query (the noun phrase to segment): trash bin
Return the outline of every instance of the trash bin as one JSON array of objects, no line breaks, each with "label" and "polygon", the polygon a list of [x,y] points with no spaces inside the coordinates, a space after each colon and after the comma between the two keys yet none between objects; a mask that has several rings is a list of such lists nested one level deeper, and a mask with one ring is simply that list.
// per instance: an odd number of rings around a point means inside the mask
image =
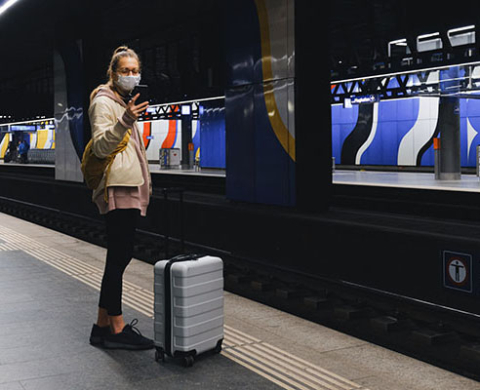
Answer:
[{"label": "trash bin", "polygon": [[181,159],[181,153],[179,148],[161,148],[159,152],[159,163],[161,168],[176,168],[180,167]]}]

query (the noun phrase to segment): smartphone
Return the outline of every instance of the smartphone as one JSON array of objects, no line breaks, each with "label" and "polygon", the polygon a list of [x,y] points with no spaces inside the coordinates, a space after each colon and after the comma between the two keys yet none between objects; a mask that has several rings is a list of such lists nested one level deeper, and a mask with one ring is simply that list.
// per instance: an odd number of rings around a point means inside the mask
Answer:
[{"label": "smartphone", "polygon": [[150,101],[149,91],[147,85],[139,85],[134,88],[134,89],[131,94],[133,98],[136,94],[140,93],[140,95],[136,101],[134,105],[138,105],[146,101]]}]

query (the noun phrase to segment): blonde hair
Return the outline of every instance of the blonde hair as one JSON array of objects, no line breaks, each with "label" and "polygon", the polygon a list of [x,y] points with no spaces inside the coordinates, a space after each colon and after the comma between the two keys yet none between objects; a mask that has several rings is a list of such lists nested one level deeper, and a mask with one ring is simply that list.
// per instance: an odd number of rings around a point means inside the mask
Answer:
[{"label": "blonde hair", "polygon": [[120,59],[126,57],[130,57],[136,59],[139,65],[139,68],[141,68],[141,62],[136,52],[126,46],[120,46],[115,50],[111,59],[109,67],[107,71],[107,75],[110,82],[113,80],[113,76],[117,70]]},{"label": "blonde hair", "polygon": [[141,62],[136,52],[132,49],[127,46],[120,46],[114,50],[107,72],[108,82],[99,86],[93,90],[90,96],[90,101],[92,101],[98,92],[102,87],[109,86],[113,85],[113,76],[117,71],[119,62],[121,58],[128,57],[135,58],[138,62],[140,70],[141,68]]}]

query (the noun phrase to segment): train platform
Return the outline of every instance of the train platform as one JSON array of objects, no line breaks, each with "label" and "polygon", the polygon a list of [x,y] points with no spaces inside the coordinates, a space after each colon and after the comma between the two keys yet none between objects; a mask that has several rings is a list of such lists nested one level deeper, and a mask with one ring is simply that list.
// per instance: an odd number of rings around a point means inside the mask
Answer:
[{"label": "train platform", "polygon": [[[245,389],[414,390],[479,390],[480,383],[453,373],[232,294],[225,291],[225,337],[223,351],[218,355],[206,355],[197,359],[193,367],[186,368],[179,362],[169,359],[164,363],[155,362],[154,350],[138,351],[107,350],[91,346],[88,341],[92,324],[95,320],[100,285],[106,252],[103,248],[5,214],[0,215],[0,390],[113,389],[181,389],[192,388],[225,389]],[[124,282],[124,315],[127,323],[137,317],[139,330],[148,337],[153,337],[153,265],[133,259],[126,272]]]},{"label": "train platform", "polygon": [[[427,190],[469,192],[480,192],[480,178],[474,174],[462,174],[459,180],[436,180],[433,173],[428,172],[365,170],[360,169],[355,170],[336,168],[332,175],[332,183],[341,185],[398,188]],[[150,163],[149,168],[152,175],[169,175],[189,177],[209,177],[219,179],[226,179],[226,169],[220,169],[199,168],[189,169],[171,168],[169,169],[163,168],[158,164]],[[31,164],[5,163],[0,158],[0,165],[7,167],[33,168],[39,168],[55,170],[55,165],[51,164]]]},{"label": "train platform", "polygon": [[349,170],[336,169],[333,175],[332,180],[333,184],[360,186],[401,188],[440,191],[479,192],[480,192],[480,178],[473,174],[462,174],[460,180],[437,180],[433,173],[421,172],[382,171]]},{"label": "train platform", "polygon": [[[208,176],[224,178],[226,175],[225,169],[203,168],[182,169],[180,168],[165,168],[161,167],[158,163],[153,163],[149,163],[149,167],[151,174],[166,174],[185,175]],[[55,164],[26,163],[25,164],[13,162],[5,163],[3,159],[0,159],[0,165],[15,167],[32,168],[45,168],[55,170]]]},{"label": "train platform", "polygon": [[223,169],[196,168],[194,169],[181,169],[177,168],[169,169],[162,168],[159,164],[149,164],[150,173],[153,175],[158,174],[167,174],[182,175],[186,175],[190,176],[192,175],[209,176],[221,178],[226,178],[226,171]]},{"label": "train platform", "polygon": [[[439,180],[435,179],[434,173],[426,172],[366,170],[351,170],[336,168],[332,175],[332,183],[340,185],[398,188],[438,191],[480,192],[480,178],[474,174],[462,174],[460,180]],[[171,175],[189,177],[208,177],[220,179],[226,179],[226,171],[223,169],[211,169],[205,168],[185,169],[175,168],[167,169],[163,168],[158,164],[150,163],[149,168],[152,175]],[[56,165],[48,164],[29,164],[5,163],[0,159],[0,165],[15,167],[30,168],[44,168],[54,170]]]}]

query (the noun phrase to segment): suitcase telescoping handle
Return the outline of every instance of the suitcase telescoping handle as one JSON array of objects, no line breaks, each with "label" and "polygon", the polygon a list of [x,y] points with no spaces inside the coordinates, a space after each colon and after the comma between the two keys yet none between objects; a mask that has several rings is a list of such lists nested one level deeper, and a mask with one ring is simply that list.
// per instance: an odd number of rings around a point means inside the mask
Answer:
[{"label": "suitcase telescoping handle", "polygon": [[173,265],[178,262],[188,261],[193,260],[197,260],[205,255],[199,254],[181,254],[176,256],[169,260],[165,266],[164,273],[164,280],[165,292],[164,291],[165,302],[165,350],[168,355],[173,356],[172,341],[171,339],[172,335],[172,312],[171,276],[171,269]]},{"label": "suitcase telescoping handle", "polygon": [[170,266],[177,262],[188,261],[193,260],[197,260],[205,255],[201,254],[180,254],[174,257],[169,260],[166,266],[168,266],[170,263]]},{"label": "suitcase telescoping handle", "polygon": [[185,252],[184,231],[184,223],[183,219],[184,209],[183,194],[185,189],[181,187],[166,187],[162,189],[164,200],[164,210],[165,232],[165,255],[168,259],[169,255],[169,242],[170,238],[169,227],[170,224],[168,208],[167,206],[169,193],[178,192],[179,194],[180,218],[180,236],[181,252]]}]

